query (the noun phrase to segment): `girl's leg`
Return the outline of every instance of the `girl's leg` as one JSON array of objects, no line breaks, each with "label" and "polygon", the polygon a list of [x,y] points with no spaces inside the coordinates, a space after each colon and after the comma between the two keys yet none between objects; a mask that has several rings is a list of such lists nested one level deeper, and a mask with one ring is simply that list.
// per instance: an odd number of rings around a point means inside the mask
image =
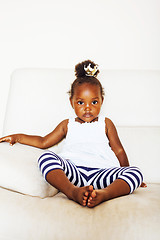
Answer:
[{"label": "girl's leg", "polygon": [[119,179],[116,179],[112,184],[107,187],[103,189],[93,190],[90,197],[89,197],[87,205],[89,207],[94,207],[102,202],[118,197],[126,195],[130,193],[130,188],[128,184],[123,180]]},{"label": "girl's leg", "polygon": [[[54,153],[50,151],[47,151],[43,154],[42,154],[38,161],[38,164],[44,178],[53,186],[63,193],[70,199],[74,200],[74,201],[79,203],[84,206],[86,206],[87,202],[87,200],[89,196],[93,190],[93,186],[79,187],[75,186],[74,184],[82,186],[84,185],[82,181],[82,179],[78,171],[75,166],[63,159]],[[75,173],[75,176],[73,176],[73,173]],[[72,181],[73,183],[70,182]]]},{"label": "girl's leg", "polygon": [[81,205],[86,206],[88,197],[91,192],[93,191],[93,187],[92,186],[78,187],[72,184],[66,176],[64,172],[65,171],[63,171],[59,169],[56,169],[49,172],[46,177],[47,182],[48,182],[53,186],[63,193],[70,199],[81,204]]},{"label": "girl's leg", "polygon": [[102,172],[101,173],[94,181],[93,185],[100,186],[101,184],[102,189],[94,190],[88,200],[87,206],[89,207],[93,207],[97,205],[102,202],[118,197],[126,195],[133,192],[134,190],[140,186],[143,180],[143,178],[142,174],[138,168],[134,167],[124,167],[120,168],[116,168],[107,170],[107,169]]}]

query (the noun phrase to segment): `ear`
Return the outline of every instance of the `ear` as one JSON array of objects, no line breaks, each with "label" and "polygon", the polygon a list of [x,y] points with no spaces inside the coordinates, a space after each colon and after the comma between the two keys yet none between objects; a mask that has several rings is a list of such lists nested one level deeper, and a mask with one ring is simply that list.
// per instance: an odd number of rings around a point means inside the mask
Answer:
[{"label": "ear", "polygon": [[70,100],[69,98],[70,102],[70,103],[73,109],[74,109],[73,100],[70,96]]}]

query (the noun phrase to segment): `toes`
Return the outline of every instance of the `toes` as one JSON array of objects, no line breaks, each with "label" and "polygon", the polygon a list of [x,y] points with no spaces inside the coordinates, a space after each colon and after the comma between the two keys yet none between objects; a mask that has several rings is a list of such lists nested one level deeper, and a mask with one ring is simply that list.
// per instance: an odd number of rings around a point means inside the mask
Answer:
[{"label": "toes", "polygon": [[90,200],[88,200],[87,205],[87,207],[92,208],[98,205],[99,203],[98,204],[98,199],[94,199],[94,198]]},{"label": "toes", "polygon": [[88,197],[88,201],[87,205],[90,209],[91,208],[96,206],[96,203],[97,199],[96,201],[97,197],[96,199],[97,195],[95,190],[93,190],[89,198]]},{"label": "toes", "polygon": [[87,206],[90,208],[94,207],[96,205],[94,201],[90,202],[88,200]]},{"label": "toes", "polygon": [[89,188],[88,188],[91,193],[93,190],[93,186],[91,185],[90,184]]},{"label": "toes", "polygon": [[87,201],[88,197],[85,197],[84,195],[83,200]]},{"label": "toes", "polygon": [[93,201],[96,196],[96,191],[94,189],[93,191],[88,199],[88,203],[91,203],[92,199]]},{"label": "toes", "polygon": [[91,197],[94,198],[96,197],[96,191],[94,189],[91,194]]},{"label": "toes", "polygon": [[84,198],[87,202],[87,200],[91,195],[93,191],[93,186],[91,184],[88,188],[87,186],[87,189],[85,193],[84,192],[83,200]]},{"label": "toes", "polygon": [[[93,191],[93,186],[91,185],[87,187],[83,187],[80,189],[79,198],[77,199],[77,203],[78,202],[83,206],[87,206],[88,202],[89,198],[91,202],[92,198],[96,196],[95,192],[94,194],[93,192],[94,190]],[[92,194],[93,193],[93,197],[92,195],[91,197]]]},{"label": "toes", "polygon": [[86,206],[87,204],[87,199],[89,198],[85,197],[84,196],[82,203],[83,206]]},{"label": "toes", "polygon": [[89,194],[87,190],[84,195],[87,197],[89,196]]}]

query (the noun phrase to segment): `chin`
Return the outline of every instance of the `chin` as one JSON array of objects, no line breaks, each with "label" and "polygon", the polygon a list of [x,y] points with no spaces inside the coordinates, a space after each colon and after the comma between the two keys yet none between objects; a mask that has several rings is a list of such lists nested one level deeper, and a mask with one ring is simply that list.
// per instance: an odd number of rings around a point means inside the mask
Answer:
[{"label": "chin", "polygon": [[92,117],[88,118],[83,118],[83,121],[90,123],[91,122],[95,120],[96,120],[97,117]]}]

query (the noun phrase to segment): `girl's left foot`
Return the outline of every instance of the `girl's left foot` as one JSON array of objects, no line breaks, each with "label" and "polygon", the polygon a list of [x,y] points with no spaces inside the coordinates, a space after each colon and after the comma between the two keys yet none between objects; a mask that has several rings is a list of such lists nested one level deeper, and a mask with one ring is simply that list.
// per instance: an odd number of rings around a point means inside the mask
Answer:
[{"label": "girl's left foot", "polygon": [[102,189],[94,190],[91,193],[88,199],[88,201],[87,206],[91,208],[94,207],[103,202],[117,197],[128,195],[130,192],[130,187],[128,183],[121,179],[117,179],[107,187]]},{"label": "girl's left foot", "polygon": [[87,206],[90,208],[94,207],[105,201],[109,199],[108,196],[106,189],[100,189],[96,190],[93,190],[89,198],[88,197],[88,201]]}]

